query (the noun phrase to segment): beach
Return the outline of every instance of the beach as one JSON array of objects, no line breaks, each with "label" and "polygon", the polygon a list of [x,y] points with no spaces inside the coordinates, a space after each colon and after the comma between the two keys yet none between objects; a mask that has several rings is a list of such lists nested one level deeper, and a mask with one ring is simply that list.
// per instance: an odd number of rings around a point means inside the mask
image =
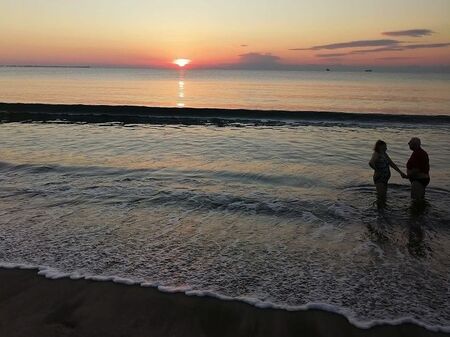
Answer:
[{"label": "beach", "polygon": [[450,1],[397,0],[375,1],[236,1],[102,1],[0,0],[0,241],[0,337],[405,337],[450,337],[449,273],[450,269]]},{"label": "beach", "polygon": [[340,315],[320,310],[312,310],[292,312],[272,309],[260,309],[238,301],[225,301],[208,297],[188,296],[180,293],[174,294],[163,293],[155,289],[109,282],[62,279],[53,280],[38,276],[36,270],[0,269],[0,335],[13,337],[26,336],[46,337],[59,336],[228,336],[317,336],[321,337],[342,336],[383,336],[387,337],[448,336],[448,334],[431,332],[413,324],[387,325],[376,326],[369,329],[359,329],[350,324],[346,318]]}]

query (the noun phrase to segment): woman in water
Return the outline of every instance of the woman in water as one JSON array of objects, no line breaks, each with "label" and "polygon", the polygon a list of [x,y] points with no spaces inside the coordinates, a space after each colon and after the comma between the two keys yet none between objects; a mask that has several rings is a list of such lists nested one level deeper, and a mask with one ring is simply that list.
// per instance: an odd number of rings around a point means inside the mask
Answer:
[{"label": "woman in water", "polygon": [[390,158],[386,152],[387,150],[387,145],[383,140],[378,140],[375,144],[374,148],[374,152],[371,159],[369,163],[370,167],[374,170],[374,174],[373,179],[376,187],[378,200],[379,202],[384,203],[386,199],[387,190],[388,182],[391,176],[390,167],[397,171],[402,177],[402,178],[406,178],[406,174],[401,171],[397,166]]}]

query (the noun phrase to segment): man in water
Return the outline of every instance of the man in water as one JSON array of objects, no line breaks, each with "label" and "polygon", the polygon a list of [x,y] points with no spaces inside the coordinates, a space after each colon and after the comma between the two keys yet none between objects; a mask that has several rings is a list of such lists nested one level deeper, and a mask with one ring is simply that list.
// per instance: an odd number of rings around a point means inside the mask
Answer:
[{"label": "man in water", "polygon": [[412,137],[408,144],[410,148],[413,152],[410,158],[407,163],[407,177],[411,182],[411,198],[415,200],[420,200],[424,199],[426,186],[430,183],[429,170],[429,161],[428,154],[421,147],[421,140],[416,137]]}]

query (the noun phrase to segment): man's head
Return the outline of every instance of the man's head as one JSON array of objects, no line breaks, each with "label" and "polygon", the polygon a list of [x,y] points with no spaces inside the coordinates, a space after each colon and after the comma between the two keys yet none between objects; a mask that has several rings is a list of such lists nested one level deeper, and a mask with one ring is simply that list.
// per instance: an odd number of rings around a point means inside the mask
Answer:
[{"label": "man's head", "polygon": [[419,149],[421,146],[421,140],[417,137],[412,137],[408,143],[408,144],[411,150],[414,150],[412,151]]}]

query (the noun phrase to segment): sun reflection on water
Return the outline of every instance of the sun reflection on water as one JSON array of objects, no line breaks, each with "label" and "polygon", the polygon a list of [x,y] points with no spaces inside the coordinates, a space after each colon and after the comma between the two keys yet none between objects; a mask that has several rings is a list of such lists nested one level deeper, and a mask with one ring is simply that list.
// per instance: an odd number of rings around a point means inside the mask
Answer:
[{"label": "sun reflection on water", "polygon": [[181,108],[185,106],[184,100],[185,96],[184,89],[185,88],[184,71],[185,70],[181,69],[179,71],[178,90],[178,98],[177,107],[179,107]]}]

